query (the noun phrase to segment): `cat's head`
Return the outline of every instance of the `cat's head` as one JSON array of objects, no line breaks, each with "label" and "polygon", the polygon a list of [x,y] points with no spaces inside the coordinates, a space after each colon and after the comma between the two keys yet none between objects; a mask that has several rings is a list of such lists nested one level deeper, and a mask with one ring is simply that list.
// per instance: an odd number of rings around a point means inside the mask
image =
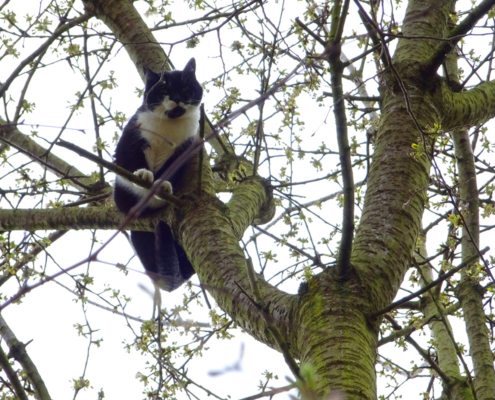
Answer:
[{"label": "cat's head", "polygon": [[194,57],[190,59],[183,71],[163,71],[159,74],[154,72],[144,64],[143,68],[146,79],[146,86],[143,105],[149,110],[165,118],[175,119],[186,115],[197,110],[201,102],[203,90],[195,76],[196,65]]}]

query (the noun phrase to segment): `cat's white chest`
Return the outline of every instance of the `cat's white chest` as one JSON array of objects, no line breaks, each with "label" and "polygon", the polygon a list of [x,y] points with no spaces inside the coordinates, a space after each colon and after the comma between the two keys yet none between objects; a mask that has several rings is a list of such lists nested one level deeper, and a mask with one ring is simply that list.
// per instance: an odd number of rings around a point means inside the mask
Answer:
[{"label": "cat's white chest", "polygon": [[140,112],[138,116],[138,124],[142,137],[148,141],[149,147],[144,152],[148,167],[152,172],[156,173],[173,154],[176,148],[189,138],[194,137],[197,133],[199,124],[198,119],[198,113],[190,110],[183,116],[178,118],[172,119],[165,116],[157,116],[155,112],[150,111]]}]

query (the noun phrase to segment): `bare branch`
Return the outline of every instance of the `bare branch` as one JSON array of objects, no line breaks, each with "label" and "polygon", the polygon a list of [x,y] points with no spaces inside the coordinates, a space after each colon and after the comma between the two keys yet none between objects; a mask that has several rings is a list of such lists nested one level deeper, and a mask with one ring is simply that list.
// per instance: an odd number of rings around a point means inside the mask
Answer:
[{"label": "bare branch", "polygon": [[90,13],[86,13],[76,18],[75,18],[64,24],[61,24],[47,40],[36,50],[29,56],[20,63],[12,73],[6,80],[0,88],[0,99],[8,89],[10,85],[23,69],[36,58],[46,51],[51,44],[60,37],[61,34],[67,31],[73,27],[83,23],[90,19],[93,15]]}]

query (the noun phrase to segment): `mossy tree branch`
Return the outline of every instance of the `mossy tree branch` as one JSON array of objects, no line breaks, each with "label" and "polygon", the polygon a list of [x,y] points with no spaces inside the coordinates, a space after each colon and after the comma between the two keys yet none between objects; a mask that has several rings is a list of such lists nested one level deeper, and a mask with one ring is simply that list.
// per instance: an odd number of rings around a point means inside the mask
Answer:
[{"label": "mossy tree branch", "polygon": [[[464,319],[470,347],[470,353],[473,360],[475,379],[474,384],[478,400],[487,400],[494,397],[495,389],[495,377],[488,333],[485,323],[486,319],[483,307],[483,292],[480,285],[466,270],[461,273],[461,280],[458,290],[458,294],[464,313]],[[474,159],[471,148],[468,130],[458,130],[453,133],[455,152],[459,173],[459,195],[466,211],[463,215],[464,223],[462,229],[462,260],[467,263],[473,258],[478,260],[479,252],[479,197]]]},{"label": "mossy tree branch", "polygon": [[16,396],[19,400],[28,400],[27,394],[18,378],[17,372],[13,369],[7,356],[0,346],[0,368],[4,371],[13,387],[14,392]]},{"label": "mossy tree branch", "polygon": [[[461,272],[461,280],[457,288],[457,294],[462,307],[474,370],[475,379],[473,389],[478,400],[487,400],[492,397],[495,392],[495,373],[493,369],[493,358],[490,353],[490,345],[484,310],[484,293],[478,280],[474,279],[470,271],[477,268],[476,263],[468,269]],[[455,154],[458,170],[458,194],[459,198],[451,201],[460,203],[456,209],[462,220],[462,260],[466,261],[472,258],[483,258],[479,251],[480,240],[479,201],[479,194],[477,182],[477,173],[468,130],[464,129],[454,129],[452,133]],[[453,31],[469,23],[470,19],[474,23],[481,17],[483,8],[487,7],[488,2],[484,1],[478,6]],[[455,80],[458,74],[457,55],[452,53],[447,59],[446,67]],[[462,355],[459,355],[460,360],[465,364]],[[485,271],[489,272],[488,265],[485,265]],[[470,377],[469,369],[465,374]],[[491,5],[495,4],[492,0]]]},{"label": "mossy tree branch", "polygon": [[481,84],[467,91],[456,93],[445,87],[443,91],[442,102],[444,111],[442,121],[442,129],[449,131],[455,129],[460,129],[478,125],[483,123],[495,117],[495,81],[481,83]]},{"label": "mossy tree branch", "polygon": [[8,124],[5,120],[0,117],[0,137],[6,140],[24,150],[25,154],[36,162],[41,159],[46,167],[53,173],[62,179],[67,179],[70,184],[79,189],[84,190],[90,189],[95,183],[93,179],[88,177],[76,168],[71,165],[52,153],[47,154],[47,149],[36,143],[33,139],[19,131],[16,125]]},{"label": "mossy tree branch", "polygon": [[[250,177],[240,182],[229,203],[224,204],[216,197],[213,187],[213,178],[208,158],[204,157],[202,166],[198,165],[199,156],[197,153],[186,166],[185,174],[189,177],[179,189],[178,193],[184,201],[183,205],[177,208],[168,219],[177,238],[186,252],[198,275],[203,287],[209,291],[219,306],[250,334],[261,342],[278,350],[278,345],[269,331],[263,318],[251,300],[254,296],[250,288],[250,282],[247,274],[244,254],[238,242],[246,230],[256,219],[267,215],[264,210],[270,210],[271,194],[265,180],[259,177]],[[269,306],[267,312],[274,317],[274,321],[284,337],[291,337],[290,332],[295,322],[290,317],[297,302],[297,296],[289,295],[279,290],[260,278],[258,284],[266,302]],[[202,171],[202,195],[198,198],[197,191],[200,168]]]},{"label": "mossy tree branch", "polygon": [[23,368],[26,375],[33,386],[36,393],[37,398],[41,400],[52,400],[45,385],[35,365],[27,353],[25,344],[19,341],[4,319],[2,315],[0,315],[0,334],[5,341],[10,350],[10,354],[15,358]]},{"label": "mossy tree branch", "polygon": [[[258,340],[276,349],[278,345],[267,328],[266,323],[256,307],[252,304],[251,299],[255,296],[251,293],[249,280],[246,270],[244,253],[239,245],[238,232],[240,224],[233,225],[231,220],[241,221],[249,219],[253,214],[241,207],[230,210],[213,196],[204,194],[201,198],[181,209],[180,213],[175,214],[173,227],[179,240],[196,270],[203,286],[211,293],[218,305],[234,319],[241,327]],[[269,304],[268,313],[273,316],[278,327],[284,337],[292,337],[293,324],[297,323],[290,318],[293,308],[297,302],[297,296],[288,295],[273,287],[262,279],[258,282],[266,304]],[[264,191],[264,187],[260,185],[259,190]],[[251,211],[251,206],[246,208]]]},{"label": "mossy tree branch", "polygon": [[[116,230],[124,221],[126,216],[114,207],[100,206],[101,207],[69,208],[62,207],[51,209],[16,209],[12,210],[0,209],[0,232],[11,231],[26,231],[33,232],[39,230],[69,230],[92,229],[101,229]],[[163,216],[159,214],[153,217],[140,218],[135,220],[127,225],[126,229],[142,231],[153,231],[156,225]]]},{"label": "mossy tree branch", "polygon": [[495,0],[484,0],[474,8],[456,27],[451,30],[447,36],[450,40],[442,42],[437,48],[426,63],[426,74],[428,75],[436,72],[442,64],[449,53],[454,49],[456,45],[476,24],[495,4]]},{"label": "mossy tree branch", "polygon": [[[444,382],[444,393],[449,395],[453,400],[464,400],[473,399],[473,390],[468,384],[467,380],[461,376],[455,342],[453,342],[451,334],[452,330],[445,308],[442,303],[438,301],[438,291],[429,289],[422,297],[421,303],[423,312],[433,336],[439,366],[445,374],[449,378],[448,382]],[[419,251],[413,260],[421,278],[420,282],[422,287],[424,287],[433,281],[432,270],[432,265],[421,261],[428,259],[426,247],[426,236],[423,231],[420,238],[421,244]],[[460,303],[456,303],[459,309]]]},{"label": "mossy tree branch", "polygon": [[145,80],[143,65],[145,64],[155,71],[168,70],[172,69],[170,64],[162,48],[136,9],[131,2],[112,0],[105,0],[101,1],[91,0],[83,0],[86,11],[91,13],[103,22],[112,32],[117,40],[124,45],[124,47],[135,66],[144,83]]},{"label": "mossy tree branch", "polygon": [[232,197],[227,205],[230,212],[229,215],[236,237],[240,240],[248,227],[254,222],[257,224],[264,224],[270,221],[274,217],[275,208],[272,197],[272,190],[267,181],[261,178],[255,176],[244,179],[235,190]]},{"label": "mossy tree branch", "polygon": [[[411,41],[399,39],[394,55],[388,58],[391,67],[382,72],[380,87],[382,96],[380,122],[374,144],[373,160],[368,177],[367,190],[362,214],[353,245],[353,265],[367,287],[366,291],[370,294],[370,303],[374,305],[376,311],[389,305],[396,295],[410,264],[411,255],[416,244],[425,205],[424,192],[428,185],[430,170],[430,161],[427,157],[415,158],[410,157],[412,144],[418,142],[418,136],[422,137],[422,128],[434,121],[441,121],[441,99],[435,96],[437,91],[430,92],[423,84],[420,67],[432,45],[430,38],[439,37],[443,31],[449,12],[449,7],[441,5],[431,13],[432,3],[412,0],[408,4],[403,26],[404,35],[422,36],[426,39]],[[431,18],[418,21],[417,15],[431,15]]]}]

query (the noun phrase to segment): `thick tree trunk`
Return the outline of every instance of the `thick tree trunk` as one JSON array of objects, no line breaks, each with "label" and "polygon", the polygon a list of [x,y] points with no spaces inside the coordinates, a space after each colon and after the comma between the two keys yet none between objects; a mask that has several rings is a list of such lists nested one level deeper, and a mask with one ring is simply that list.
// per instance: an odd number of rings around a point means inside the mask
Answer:
[{"label": "thick tree trunk", "polygon": [[166,56],[161,46],[157,42],[155,38],[131,2],[124,0],[83,0],[86,9],[92,13],[108,26],[119,42],[121,42],[135,66],[143,81],[145,81],[143,66],[145,64],[152,69],[156,71],[167,70],[171,69]]},{"label": "thick tree trunk", "polygon": [[369,309],[369,304],[365,295],[365,289],[355,274],[346,284],[336,280],[328,271],[310,280],[308,290],[301,298],[296,327],[298,333],[295,343],[298,357],[303,365],[307,364],[316,375],[314,388],[320,399],[333,390],[339,390],[346,394],[346,398],[350,400],[361,399],[371,400],[376,398],[376,375],[375,371],[377,338],[377,331],[371,327],[367,320],[365,311]]}]

